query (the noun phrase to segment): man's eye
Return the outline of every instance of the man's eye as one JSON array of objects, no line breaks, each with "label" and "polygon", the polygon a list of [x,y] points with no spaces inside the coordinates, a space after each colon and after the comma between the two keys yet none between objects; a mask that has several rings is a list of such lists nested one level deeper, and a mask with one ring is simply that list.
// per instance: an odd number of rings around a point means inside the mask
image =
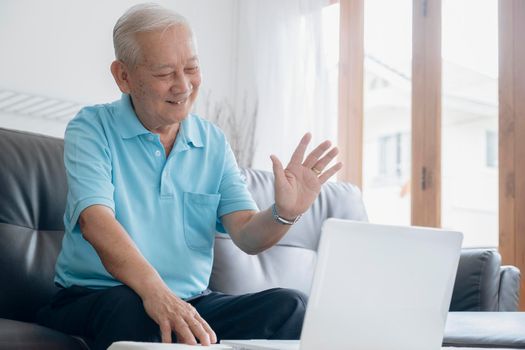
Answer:
[{"label": "man's eye", "polygon": [[197,66],[193,67],[189,67],[185,69],[187,73],[188,72],[190,73],[198,71],[199,67]]},{"label": "man's eye", "polygon": [[171,76],[171,73],[168,73],[164,74],[159,74],[155,75],[155,77],[162,78],[168,77]]}]

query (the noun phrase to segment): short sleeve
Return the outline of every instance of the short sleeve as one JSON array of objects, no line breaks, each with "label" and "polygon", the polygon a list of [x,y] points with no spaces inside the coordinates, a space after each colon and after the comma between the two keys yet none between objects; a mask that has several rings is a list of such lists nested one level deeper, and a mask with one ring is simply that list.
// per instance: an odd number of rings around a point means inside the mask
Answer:
[{"label": "short sleeve", "polygon": [[113,198],[114,190],[112,178],[111,154],[102,124],[97,116],[98,111],[94,108],[85,108],[69,123],[65,133],[64,144],[64,160],[68,184],[68,202],[66,210],[66,219],[71,228],[75,227],[82,211],[88,207],[97,204],[106,206],[115,211],[115,207]]},{"label": "short sleeve", "polygon": [[[225,215],[236,211],[247,210],[258,210],[257,206],[247,188],[246,183],[241,173],[230,145],[225,140],[225,146],[224,165],[222,174],[222,178],[220,182],[219,192],[221,196],[218,209],[218,214],[219,218]],[[221,223],[217,222],[217,231],[226,233],[226,231]]]}]

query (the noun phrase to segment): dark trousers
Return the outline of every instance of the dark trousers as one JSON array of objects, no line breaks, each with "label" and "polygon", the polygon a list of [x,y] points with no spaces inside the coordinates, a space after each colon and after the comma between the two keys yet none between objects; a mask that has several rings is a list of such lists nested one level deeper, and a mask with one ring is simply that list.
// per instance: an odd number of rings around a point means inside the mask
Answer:
[{"label": "dark trousers", "polygon": [[[50,304],[39,311],[37,318],[40,324],[69,334],[85,337],[93,350],[106,349],[115,341],[131,341],[160,342],[160,327],[146,314],[140,297],[126,285],[100,290],[96,290],[75,286],[60,290]],[[188,301],[209,324],[216,333],[218,340],[223,339],[299,339],[305,312],[307,298],[302,292],[288,289],[276,288],[257,293],[235,296],[214,292]]]}]

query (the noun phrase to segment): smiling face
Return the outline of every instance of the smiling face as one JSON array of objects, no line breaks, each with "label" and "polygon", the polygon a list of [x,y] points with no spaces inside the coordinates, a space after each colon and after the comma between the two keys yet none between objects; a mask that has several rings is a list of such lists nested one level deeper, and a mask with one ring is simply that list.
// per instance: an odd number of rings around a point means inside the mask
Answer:
[{"label": "smiling face", "polygon": [[188,114],[197,96],[201,80],[198,58],[194,41],[191,32],[184,25],[174,25],[165,30],[146,32],[136,34],[136,39],[140,48],[139,59],[136,65],[131,67],[120,61],[113,62],[111,70],[122,92],[130,94],[135,111],[142,123],[149,129],[161,128],[180,123]]}]

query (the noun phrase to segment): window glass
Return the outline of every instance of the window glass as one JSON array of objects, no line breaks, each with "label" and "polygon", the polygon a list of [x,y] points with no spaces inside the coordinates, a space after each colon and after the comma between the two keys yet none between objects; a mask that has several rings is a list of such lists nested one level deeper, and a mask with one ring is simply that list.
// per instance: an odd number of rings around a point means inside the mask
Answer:
[{"label": "window glass", "polygon": [[498,174],[497,170],[498,98],[498,26],[497,22],[498,10],[498,0],[442,0],[442,53],[443,57],[442,112],[442,226],[464,232],[464,246],[487,246],[496,247],[498,243]]},{"label": "window glass", "polygon": [[364,88],[364,134],[363,157],[363,197],[371,222],[406,225],[410,224],[411,104],[412,0],[365,0],[365,31]]}]

